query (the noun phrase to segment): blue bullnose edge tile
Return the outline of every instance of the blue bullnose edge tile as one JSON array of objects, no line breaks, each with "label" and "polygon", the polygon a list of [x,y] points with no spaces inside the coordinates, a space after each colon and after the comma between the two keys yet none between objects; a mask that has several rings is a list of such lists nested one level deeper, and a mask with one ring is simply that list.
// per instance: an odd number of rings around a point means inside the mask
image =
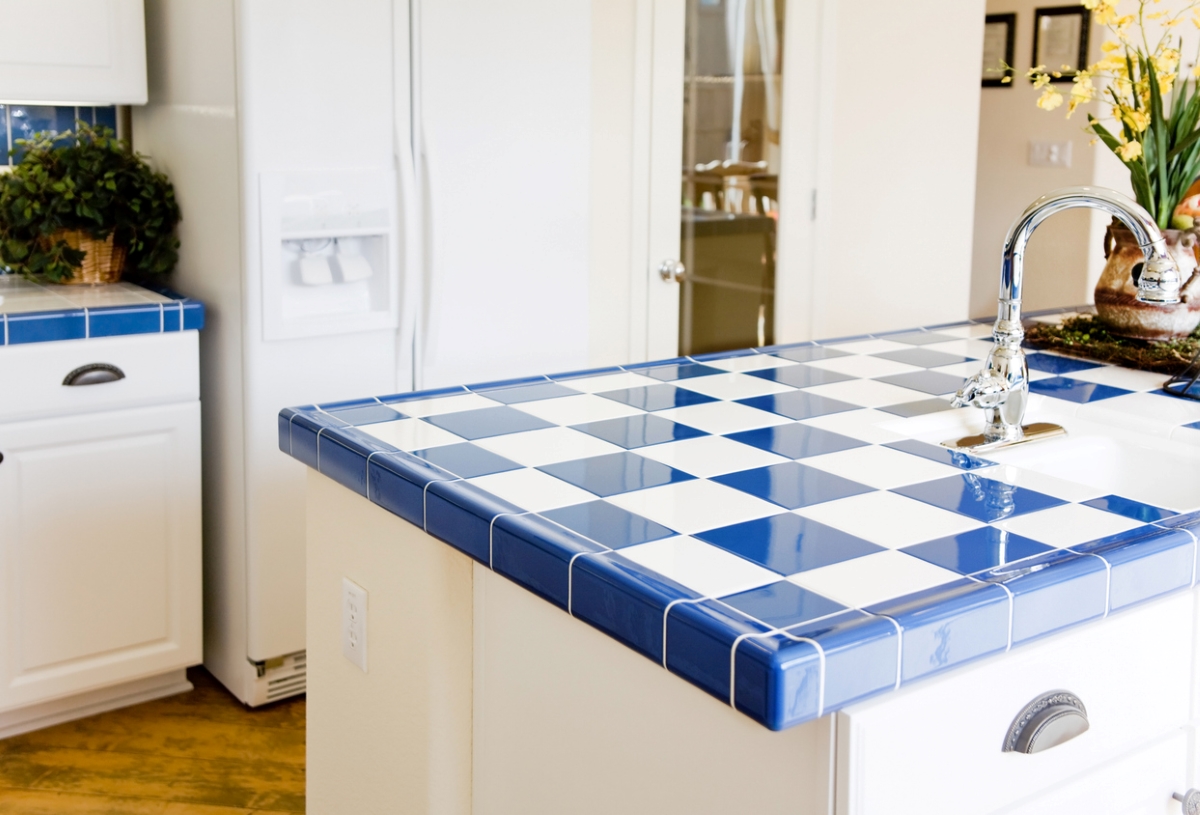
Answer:
[{"label": "blue bullnose edge tile", "polygon": [[556,381],[567,381],[584,378],[622,373],[624,369],[618,366],[605,367],[575,371],[566,372],[550,375],[549,379]]},{"label": "blue bullnose edge tile", "polygon": [[1105,562],[1099,557],[1062,550],[1057,550],[976,575],[980,580],[1002,584],[1013,593],[1012,644],[1017,645],[1083,622],[1105,616],[1107,602],[1108,578]]},{"label": "blue bullnose edge tile", "polygon": [[[620,641],[655,662],[662,663],[665,610],[672,601],[698,598],[696,593],[615,553],[607,553],[577,558],[572,566],[570,613]],[[726,675],[729,667],[728,654],[726,650]],[[681,603],[672,608],[677,608],[689,604]]]},{"label": "blue bullnose edge tile", "polygon": [[901,639],[895,623],[886,618],[867,614],[857,610],[850,610],[825,619],[806,623],[786,629],[786,633],[794,638],[804,638],[816,641],[824,652],[825,674],[823,690],[823,714],[892,689],[896,686]]},{"label": "blue bullnose edge tile", "polygon": [[483,564],[490,565],[492,521],[502,514],[521,514],[526,511],[496,497],[475,485],[460,480],[448,481],[433,481],[426,486],[425,503],[425,530],[443,540]]},{"label": "blue bullnose edge tile", "polygon": [[889,617],[900,625],[902,632],[901,680],[906,683],[988,655],[1005,651],[1008,647],[1009,597],[1002,587],[965,579],[868,607],[865,611]]},{"label": "blue bullnose edge tile", "polygon": [[82,339],[88,336],[86,317],[84,310],[70,310],[57,312],[14,314],[7,315],[7,344],[11,345],[63,340]]},{"label": "blue bullnose edge tile", "polygon": [[815,719],[820,715],[822,674],[820,653],[813,643],[790,638],[783,632],[745,637],[738,645],[734,661],[734,708],[773,730],[779,731],[798,723]]},{"label": "blue bullnose edge tile", "polygon": [[492,568],[498,573],[510,578],[527,589],[565,610],[570,602],[571,584],[570,572],[572,559],[578,554],[610,551],[605,547],[546,519],[532,514],[520,515],[504,515],[497,518],[493,526],[492,539]]},{"label": "blue bullnose edge tile", "polygon": [[183,330],[199,330],[203,328],[205,324],[205,309],[202,303],[196,301],[188,300],[183,302]]},{"label": "blue bullnose edge tile", "polygon": [[88,309],[88,334],[91,338],[151,333],[158,333],[162,330],[164,321],[164,311],[158,304],[148,305],[128,306]]},{"label": "blue bullnose edge tile", "polygon": [[395,421],[406,417],[390,407],[383,405],[373,400],[364,400],[363,404],[333,407],[326,405],[321,406],[322,410],[330,413],[346,423],[357,426]]},{"label": "blue bullnose edge tile", "polygon": [[[734,675],[733,646],[740,636],[769,635],[772,629],[746,614],[715,600],[707,599],[697,602],[686,602],[673,605],[666,619],[666,668],[727,704],[730,702],[730,682]],[[765,707],[754,703],[752,690],[746,699],[751,711],[760,706],[766,716]],[[811,707],[815,712],[815,693]],[[661,614],[659,620],[661,637],[662,619]]]},{"label": "blue bullnose edge tile", "polygon": [[470,392],[463,386],[453,386],[419,391],[413,391],[394,394],[379,397],[379,401],[389,405],[454,395],[462,395]]},{"label": "blue bullnose edge tile", "polygon": [[540,376],[532,376],[489,381],[469,384],[465,387],[471,391],[478,392],[489,390],[503,389],[526,385],[537,384],[551,384],[546,377]]},{"label": "blue bullnose edge tile", "polygon": [[402,452],[371,455],[368,466],[368,498],[379,506],[419,527],[423,527],[425,522],[425,487],[434,481],[453,480],[452,476],[435,466]]},{"label": "blue bullnose edge tile", "polygon": [[737,349],[737,350],[714,352],[702,354],[693,354],[690,358],[697,362],[704,362],[721,360],[740,357],[754,356],[759,352],[754,349]]},{"label": "blue bullnose edge tile", "polygon": [[284,409],[289,412],[288,421],[288,453],[303,463],[320,471],[320,454],[317,440],[325,431],[345,426],[336,418],[318,411]]},{"label": "blue bullnose edge tile", "polygon": [[1195,533],[1200,533],[1200,512],[1192,512],[1172,517],[1159,522],[1158,525],[1164,527],[1186,529]]},{"label": "blue bullnose edge tile", "polygon": [[1172,517],[1174,513],[1168,510],[1115,495],[1108,495],[1082,502],[1085,506],[1089,506],[1145,523],[1152,523]]},{"label": "blue bullnose edge tile", "polygon": [[1099,540],[1074,547],[1073,551],[1102,556],[1110,565],[1109,610],[1115,611],[1192,585],[1196,560],[1196,542],[1188,532],[1178,529],[1163,529],[1152,526],[1145,526]]}]

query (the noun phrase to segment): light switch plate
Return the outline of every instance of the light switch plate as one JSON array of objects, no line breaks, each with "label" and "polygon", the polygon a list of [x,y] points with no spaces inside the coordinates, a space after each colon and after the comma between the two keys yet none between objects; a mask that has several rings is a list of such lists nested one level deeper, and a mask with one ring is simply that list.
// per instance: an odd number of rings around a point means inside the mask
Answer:
[{"label": "light switch plate", "polygon": [[343,656],[363,671],[367,672],[367,633],[366,620],[368,599],[366,590],[347,578],[343,578],[342,605],[342,622],[341,631]]},{"label": "light switch plate", "polygon": [[1037,167],[1070,168],[1072,160],[1072,141],[1059,142],[1039,141],[1029,141],[1028,165]]}]

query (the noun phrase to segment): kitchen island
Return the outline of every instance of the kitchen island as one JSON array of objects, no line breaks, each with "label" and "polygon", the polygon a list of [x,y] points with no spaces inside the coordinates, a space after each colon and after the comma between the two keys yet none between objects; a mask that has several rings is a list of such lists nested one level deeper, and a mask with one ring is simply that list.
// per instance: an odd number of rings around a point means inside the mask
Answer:
[{"label": "kitchen island", "polygon": [[[1042,353],[1030,354],[1031,420],[1062,423],[1068,437],[979,456],[948,450],[937,442],[978,431],[978,411],[950,409],[948,398],[988,353],[989,324],[968,323],[285,410],[280,415],[280,448],[310,467],[308,514],[309,803],[313,812],[557,813],[644,812],[930,813],[1062,811],[1063,801],[1098,812],[1179,811],[1171,796],[1195,782],[1194,706],[1196,531],[1200,523],[1200,405],[1156,392],[1163,377]],[[1021,726],[1049,706],[1062,707],[1077,724],[1028,754],[1020,746]]]}]

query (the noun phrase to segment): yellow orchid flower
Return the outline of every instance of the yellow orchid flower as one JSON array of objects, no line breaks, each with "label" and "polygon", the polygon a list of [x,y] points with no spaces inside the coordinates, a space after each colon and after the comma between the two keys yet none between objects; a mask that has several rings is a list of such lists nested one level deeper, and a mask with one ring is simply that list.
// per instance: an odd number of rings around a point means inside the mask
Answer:
[{"label": "yellow orchid flower", "polygon": [[1142,146],[1140,142],[1136,141],[1132,141],[1119,146],[1116,151],[1119,157],[1126,162],[1131,162],[1142,156]]},{"label": "yellow orchid flower", "polygon": [[1060,107],[1063,103],[1064,99],[1062,94],[1052,88],[1047,87],[1037,101],[1037,106],[1044,110],[1050,111]]}]

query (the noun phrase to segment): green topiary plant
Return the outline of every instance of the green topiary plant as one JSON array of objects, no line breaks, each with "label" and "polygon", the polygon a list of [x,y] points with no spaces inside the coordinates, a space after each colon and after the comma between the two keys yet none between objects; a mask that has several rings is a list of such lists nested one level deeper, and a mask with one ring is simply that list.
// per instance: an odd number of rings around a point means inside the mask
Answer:
[{"label": "green topiary plant", "polygon": [[179,242],[173,233],[181,217],[172,185],[165,175],[155,171],[109,128],[91,126],[79,121],[75,132],[36,135],[31,139],[17,141],[27,152],[11,172],[0,175],[0,262],[24,276],[52,282],[68,281],[80,267],[86,253],[67,244],[62,232],[77,230],[104,241],[111,235],[116,245],[127,250],[126,268],[138,277],[168,273],[177,263]]}]

